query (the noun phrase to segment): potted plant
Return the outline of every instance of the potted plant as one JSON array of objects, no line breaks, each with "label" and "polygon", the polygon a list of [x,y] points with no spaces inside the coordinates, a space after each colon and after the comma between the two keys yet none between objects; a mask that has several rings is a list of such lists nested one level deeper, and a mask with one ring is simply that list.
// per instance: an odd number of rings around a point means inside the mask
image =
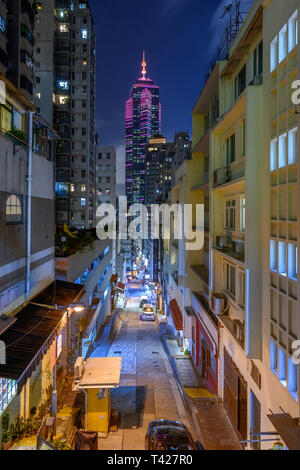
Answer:
[{"label": "potted plant", "polygon": [[12,440],[11,434],[9,431],[10,415],[7,413],[3,415],[2,420],[2,448],[3,450],[7,450],[10,448]]},{"label": "potted plant", "polygon": [[3,432],[2,437],[2,450],[9,450],[9,449],[11,446],[12,440],[10,432]]}]

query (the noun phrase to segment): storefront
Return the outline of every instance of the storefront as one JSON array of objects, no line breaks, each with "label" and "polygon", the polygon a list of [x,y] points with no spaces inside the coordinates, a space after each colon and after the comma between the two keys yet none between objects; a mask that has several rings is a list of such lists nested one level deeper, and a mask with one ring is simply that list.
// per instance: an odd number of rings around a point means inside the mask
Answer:
[{"label": "storefront", "polygon": [[174,328],[174,333],[177,337],[179,346],[183,348],[184,347],[183,328],[183,316],[181,311],[176,300],[177,299],[172,299],[169,304],[169,311],[171,315],[173,330]]},{"label": "storefront", "polygon": [[192,326],[192,343],[191,352],[200,377],[205,383],[208,389],[213,393],[217,395],[218,391],[218,323],[213,321],[213,319],[205,307],[205,300],[200,294],[193,294],[193,302],[192,300],[194,315]]}]

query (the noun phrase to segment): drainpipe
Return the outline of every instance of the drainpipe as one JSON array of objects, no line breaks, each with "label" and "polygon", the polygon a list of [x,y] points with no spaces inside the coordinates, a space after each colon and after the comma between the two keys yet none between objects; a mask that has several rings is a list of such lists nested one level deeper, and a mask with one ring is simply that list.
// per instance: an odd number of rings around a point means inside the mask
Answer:
[{"label": "drainpipe", "polygon": [[29,111],[28,114],[28,164],[27,187],[27,238],[26,261],[26,297],[28,297],[30,292],[31,262],[31,207],[32,185],[32,170],[33,136],[33,112]]}]

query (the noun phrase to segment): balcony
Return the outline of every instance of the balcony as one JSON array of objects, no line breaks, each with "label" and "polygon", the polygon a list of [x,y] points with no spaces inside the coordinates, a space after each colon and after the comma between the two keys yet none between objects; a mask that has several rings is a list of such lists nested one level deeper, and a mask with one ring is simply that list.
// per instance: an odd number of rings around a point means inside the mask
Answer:
[{"label": "balcony", "polygon": [[240,159],[239,161],[227,166],[218,169],[214,171],[214,187],[218,187],[226,184],[227,185],[231,183],[237,182],[245,177],[245,159]]},{"label": "balcony", "polygon": [[216,242],[214,248],[221,253],[226,255],[238,261],[245,262],[245,241],[241,239],[234,239],[229,236],[220,235],[216,237]]},{"label": "balcony", "polygon": [[209,271],[207,267],[203,265],[192,265],[190,266],[194,273],[204,282],[208,285],[209,283]]},{"label": "balcony", "polygon": [[245,328],[244,323],[241,323],[240,320],[233,319],[228,316],[222,316],[220,317],[219,317],[223,324],[243,350],[245,349],[245,341],[244,334]]}]

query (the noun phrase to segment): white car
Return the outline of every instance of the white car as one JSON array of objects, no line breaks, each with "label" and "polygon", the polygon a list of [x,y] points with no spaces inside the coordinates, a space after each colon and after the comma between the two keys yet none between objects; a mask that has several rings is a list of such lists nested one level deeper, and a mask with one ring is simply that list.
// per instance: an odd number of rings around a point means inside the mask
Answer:
[{"label": "white car", "polygon": [[155,314],[153,305],[149,304],[145,304],[143,307],[143,311],[141,317],[140,315],[140,320],[143,321],[155,321]]}]

